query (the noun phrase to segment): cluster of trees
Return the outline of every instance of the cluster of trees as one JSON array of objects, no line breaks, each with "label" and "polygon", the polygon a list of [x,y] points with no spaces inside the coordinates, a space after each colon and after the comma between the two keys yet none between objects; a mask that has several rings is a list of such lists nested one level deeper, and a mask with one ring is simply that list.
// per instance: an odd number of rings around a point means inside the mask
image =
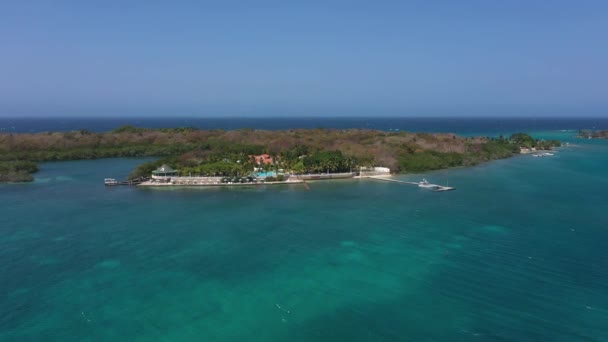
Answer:
[{"label": "cluster of trees", "polygon": [[188,153],[176,158],[164,158],[155,162],[142,164],[129,176],[135,178],[149,175],[151,171],[164,163],[178,170],[180,176],[225,176],[234,177],[243,176],[251,173],[255,167],[267,171],[276,171],[284,169],[299,173],[305,173],[346,172],[350,171],[358,165],[356,158],[346,156],[339,151],[321,151],[311,152],[307,151],[308,155],[293,153],[283,153],[273,156],[274,163],[269,165],[258,165],[249,153],[213,153],[204,155],[200,153]]},{"label": "cluster of trees", "polygon": [[0,161],[0,182],[25,182],[34,180],[32,174],[38,171],[38,167],[36,163],[29,161]]},{"label": "cluster of trees", "polygon": [[300,173],[345,172],[363,166],[385,166],[396,172],[414,172],[479,163],[484,161],[512,156],[525,146],[547,148],[558,145],[557,141],[541,141],[521,132],[508,138],[488,138],[484,137],[468,138],[445,134],[394,132],[360,129],[341,130],[335,129],[303,129],[272,131],[245,129],[229,131],[217,130],[201,130],[189,127],[158,129],[140,128],[132,126],[124,126],[110,132],[96,133],[85,130],[58,133],[54,132],[31,134],[0,134],[0,161],[49,161],[114,157],[159,156],[160,161],[142,164],[132,172],[132,177],[147,176],[153,169],[165,163],[181,171],[183,175],[201,175],[236,176],[245,174],[257,166],[250,156],[268,152],[276,162],[272,165],[261,165],[268,170],[284,169]]},{"label": "cluster of trees", "polygon": [[510,140],[516,144],[520,147],[526,147],[528,148],[535,147],[536,141],[533,137],[528,134],[522,133],[511,134]]},{"label": "cluster of trees", "polygon": [[345,155],[340,151],[333,151],[313,150],[310,146],[300,145],[277,154],[273,152],[272,157],[275,163],[267,165],[258,165],[252,156],[261,154],[267,151],[263,146],[257,145],[235,144],[227,144],[219,142],[212,142],[204,145],[198,150],[183,154],[177,158],[164,158],[152,163],[141,164],[129,177],[135,178],[149,175],[152,170],[164,163],[180,171],[178,175],[187,176],[220,176],[237,177],[249,174],[255,168],[262,169],[266,171],[276,171],[283,169],[298,173],[304,173],[347,172],[359,165],[355,157]]},{"label": "cluster of trees", "polygon": [[37,161],[56,161],[73,160],[96,159],[116,157],[164,156],[178,155],[184,153],[193,149],[198,148],[197,144],[169,144],[165,145],[140,145],[118,146],[106,146],[78,148],[39,150],[28,150],[24,151],[14,150],[4,152],[0,152],[0,161],[20,160]]},{"label": "cluster of trees", "polygon": [[471,142],[466,142],[464,152],[442,152],[431,150],[417,151],[410,145],[399,158],[399,170],[403,172],[420,172],[459,166],[469,166],[492,160],[507,158],[519,153],[521,147],[534,147],[538,149],[549,149],[560,146],[562,142],[555,140],[542,140],[536,139],[528,134],[522,133],[516,133],[507,138],[500,136],[497,138],[487,138],[483,144],[478,144]]},{"label": "cluster of trees", "polygon": [[178,166],[180,175],[187,176],[237,176],[235,177],[246,175],[252,172],[252,167],[247,167],[239,161],[235,162],[231,162],[228,160],[209,163],[202,163],[198,165],[181,167]]},{"label": "cluster of trees", "polygon": [[510,141],[518,147],[532,148],[541,149],[550,149],[554,147],[557,147],[561,146],[561,142],[557,140],[542,140],[534,138],[528,134],[524,133],[517,133],[510,136]]},{"label": "cluster of trees", "polygon": [[345,156],[341,151],[319,151],[317,152],[302,158],[302,163],[304,168],[303,171],[307,173],[320,173],[329,172],[333,173],[340,172],[348,172],[358,165],[354,157]]},{"label": "cluster of trees", "polygon": [[416,153],[406,153],[399,158],[400,170],[404,172],[421,172],[429,170],[434,170],[464,165],[464,154],[452,152],[445,153],[433,151],[423,151]]}]

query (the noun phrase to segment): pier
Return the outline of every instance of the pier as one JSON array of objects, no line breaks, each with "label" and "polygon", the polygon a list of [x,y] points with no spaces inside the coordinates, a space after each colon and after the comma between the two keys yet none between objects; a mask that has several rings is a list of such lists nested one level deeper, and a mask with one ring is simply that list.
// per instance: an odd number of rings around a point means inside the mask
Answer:
[{"label": "pier", "polygon": [[364,177],[366,178],[375,180],[405,184],[415,185],[424,188],[429,189],[434,192],[438,192],[455,190],[456,188],[455,187],[443,186],[435,184],[427,183],[424,184],[424,186],[420,186],[421,182],[417,182],[405,181],[387,178],[383,176],[367,176],[369,177]]},{"label": "pier", "polygon": [[148,181],[137,184],[142,187],[170,187],[175,186],[206,187],[238,187],[257,186],[280,185],[300,184],[304,183],[306,187],[307,186],[304,180],[294,179],[289,179],[285,181],[269,181],[247,182],[240,183],[238,182],[232,182],[226,183],[216,182],[208,183],[193,181],[165,182],[158,182]]},{"label": "pier", "polygon": [[149,180],[149,178],[142,177],[130,180],[118,181],[117,180],[112,178],[108,178],[104,179],[104,186],[109,186],[130,185],[128,186],[138,185]]},{"label": "pier", "polygon": [[405,181],[396,179],[391,179],[389,174],[377,175],[364,175],[356,176],[352,173],[344,173],[334,177],[318,178],[314,177],[304,177],[301,175],[294,175],[283,181],[266,181],[262,180],[248,181],[244,181],[244,178],[236,181],[225,181],[225,177],[170,177],[163,177],[165,178],[153,177],[149,178],[143,177],[131,180],[121,181],[111,178],[104,179],[104,184],[108,186],[129,185],[133,186],[152,187],[185,186],[212,187],[256,186],[275,185],[302,184],[307,190],[311,190],[307,180],[328,179],[338,179],[351,178],[361,179],[365,178],[374,180],[404,184],[413,185],[435,192],[439,192],[455,190],[455,187],[445,186],[429,183],[424,179],[420,182]]}]

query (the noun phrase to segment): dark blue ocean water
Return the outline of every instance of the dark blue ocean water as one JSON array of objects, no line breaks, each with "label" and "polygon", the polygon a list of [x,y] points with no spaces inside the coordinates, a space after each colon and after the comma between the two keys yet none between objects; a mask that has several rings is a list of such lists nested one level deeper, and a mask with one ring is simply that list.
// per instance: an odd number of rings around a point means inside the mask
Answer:
[{"label": "dark blue ocean water", "polygon": [[102,186],[104,176],[124,177],[143,159],[114,159],[44,163],[32,184],[0,184],[0,341],[492,341],[608,341],[608,141],[577,139],[574,132],[561,132],[587,123],[573,121],[574,125],[535,127],[536,135],[561,139],[571,143],[549,158],[522,156],[472,167],[396,177],[408,181],[422,178],[458,187],[456,191],[435,194],[412,186],[369,180],[347,180],[310,183],[310,190],[300,186],[227,189],[146,189]]},{"label": "dark blue ocean water", "polygon": [[65,131],[85,129],[97,132],[108,131],[124,125],[131,125],[150,128],[158,128],[192,126],[204,129],[224,129],[229,130],[243,128],[249,128],[273,130],[300,128],[336,128],[340,129],[355,128],[364,128],[384,130],[396,130],[456,133],[466,135],[478,134],[493,135],[524,131],[569,130],[588,129],[608,129],[608,118],[396,118],[370,117],[346,118],[342,117],[334,118],[132,118],[0,118],[0,132],[28,132]]}]

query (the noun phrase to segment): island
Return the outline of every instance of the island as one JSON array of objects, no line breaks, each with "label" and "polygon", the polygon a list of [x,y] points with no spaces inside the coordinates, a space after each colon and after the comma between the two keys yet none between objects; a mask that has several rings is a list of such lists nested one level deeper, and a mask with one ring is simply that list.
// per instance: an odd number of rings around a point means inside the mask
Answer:
[{"label": "island", "polygon": [[392,173],[415,173],[452,167],[473,165],[492,160],[511,157],[528,148],[547,150],[560,145],[559,141],[552,140],[548,141],[536,139],[525,133],[519,133],[506,137],[463,137],[448,133],[421,133],[386,131],[363,129],[320,129],[262,130],[249,129],[227,130],[206,130],[190,127],[154,129],[124,126],[108,132],[97,133],[84,130],[65,132],[25,133],[0,133],[0,182],[25,182],[34,180],[32,174],[38,170],[37,162],[122,157],[158,156],[156,161],[143,163],[134,169],[129,176],[129,180],[148,178],[162,166],[170,167],[175,176],[186,177],[219,177],[220,182],[232,182],[260,174],[266,182],[280,182],[292,175],[304,178],[308,175],[330,174],[337,175],[344,173],[379,170]]},{"label": "island", "polygon": [[579,130],[578,135],[576,135],[580,138],[591,139],[608,139],[608,130]]}]

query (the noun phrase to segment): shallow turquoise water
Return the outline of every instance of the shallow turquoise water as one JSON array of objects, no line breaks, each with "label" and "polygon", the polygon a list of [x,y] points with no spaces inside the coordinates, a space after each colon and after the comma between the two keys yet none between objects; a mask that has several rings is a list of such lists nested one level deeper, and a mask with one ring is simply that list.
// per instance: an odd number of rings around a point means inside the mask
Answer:
[{"label": "shallow turquoise water", "polygon": [[[0,185],[0,341],[274,341],[469,341],[473,340],[538,341],[608,340],[608,142],[571,139],[575,146],[565,148],[552,158],[517,157],[473,167],[423,174],[430,181],[457,186],[456,192],[432,193],[413,186],[368,180],[348,180],[312,183],[310,192],[298,185],[262,188],[214,189],[141,189],[126,187],[104,188],[103,178],[125,176],[140,160],[118,159],[43,164],[34,184]],[[418,181],[423,175],[408,175],[399,178]],[[566,133],[549,133],[561,138],[567,137]]]}]

